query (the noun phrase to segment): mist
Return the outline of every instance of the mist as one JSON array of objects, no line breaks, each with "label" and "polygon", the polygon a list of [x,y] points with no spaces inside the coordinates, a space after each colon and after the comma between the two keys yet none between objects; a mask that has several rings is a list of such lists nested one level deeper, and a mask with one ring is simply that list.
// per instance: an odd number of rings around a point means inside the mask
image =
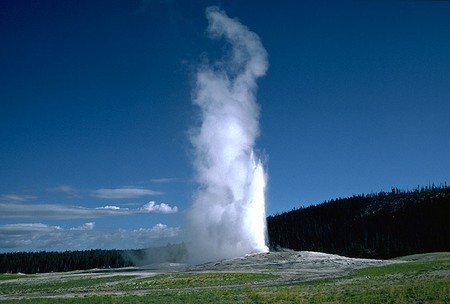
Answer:
[{"label": "mist", "polygon": [[192,262],[203,262],[235,257],[247,254],[268,251],[266,244],[265,192],[267,177],[261,161],[254,151],[255,141],[259,134],[259,121],[260,109],[256,102],[257,78],[264,76],[268,67],[267,53],[258,36],[235,19],[229,18],[226,13],[217,7],[209,7],[205,12],[209,24],[207,30],[210,38],[226,40],[227,46],[226,51],[221,59],[213,62],[206,61],[198,67],[192,101],[200,110],[200,120],[190,133],[190,138],[194,151],[194,166],[199,189],[193,196],[192,204],[187,213],[187,221],[189,240],[189,253]]}]

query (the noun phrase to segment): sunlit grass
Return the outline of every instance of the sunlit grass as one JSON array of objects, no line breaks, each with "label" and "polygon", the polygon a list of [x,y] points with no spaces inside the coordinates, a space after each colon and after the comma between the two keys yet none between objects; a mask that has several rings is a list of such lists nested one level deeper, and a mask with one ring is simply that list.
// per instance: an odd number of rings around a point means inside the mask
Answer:
[{"label": "sunlit grass", "polygon": [[5,282],[0,285],[0,295],[15,294],[37,293],[38,292],[52,293],[63,292],[101,290],[110,290],[111,288],[108,284],[119,281],[129,280],[131,277],[118,276],[114,276],[95,278],[88,276],[75,276],[73,277],[67,277],[62,280],[55,280],[54,278],[44,279],[40,278],[38,279],[26,278],[9,282]]},{"label": "sunlit grass", "polygon": [[428,273],[439,270],[446,270],[450,269],[450,259],[446,260],[425,261],[421,261],[402,263],[397,263],[380,267],[370,267],[358,270],[354,272],[360,275],[378,276],[392,274],[396,274],[400,273],[403,275],[418,275],[422,273]]},{"label": "sunlit grass", "polygon": [[257,273],[224,272],[207,272],[205,273],[182,273],[164,274],[137,280],[136,281],[121,285],[121,287],[127,290],[130,289],[160,289],[164,288],[168,289],[181,288],[186,288],[212,286],[216,287],[221,286],[252,284],[275,279],[277,276],[271,274]]},{"label": "sunlit grass", "polygon": [[30,277],[33,277],[30,275],[14,274],[0,274],[0,281],[8,280],[19,279]]},{"label": "sunlit grass", "polygon": [[268,287],[257,290],[257,294],[261,296],[261,303],[269,303],[274,301],[288,303],[322,303],[326,302],[339,303],[450,303],[450,260],[442,260],[440,261],[418,262],[401,263],[377,267],[373,267],[357,270],[348,276],[331,280],[320,280],[285,286]]}]

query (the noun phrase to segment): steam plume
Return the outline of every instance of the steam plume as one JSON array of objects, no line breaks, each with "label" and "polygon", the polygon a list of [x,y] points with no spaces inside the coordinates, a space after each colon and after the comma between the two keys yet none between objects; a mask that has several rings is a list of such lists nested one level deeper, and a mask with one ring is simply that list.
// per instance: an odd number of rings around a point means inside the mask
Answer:
[{"label": "steam plume", "polygon": [[268,67],[267,54],[258,36],[236,20],[228,17],[225,12],[216,7],[211,7],[206,10],[206,15],[209,22],[208,33],[214,38],[224,38],[232,46],[222,61],[203,65],[198,70],[194,92],[193,103],[199,106],[201,113],[201,124],[192,131],[191,141],[195,150],[195,166],[200,189],[195,195],[187,217],[191,235],[191,256],[196,262],[241,256],[253,252],[263,252],[268,250],[265,241],[266,228],[265,217],[265,199],[264,195],[266,178],[261,162],[255,155],[253,148],[259,132],[259,108],[254,98],[257,88],[256,79],[264,75]]}]

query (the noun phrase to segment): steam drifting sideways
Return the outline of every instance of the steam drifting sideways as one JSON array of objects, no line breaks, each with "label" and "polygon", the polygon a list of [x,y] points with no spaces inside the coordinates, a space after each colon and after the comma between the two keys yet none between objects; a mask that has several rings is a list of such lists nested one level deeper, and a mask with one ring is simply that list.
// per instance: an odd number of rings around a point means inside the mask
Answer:
[{"label": "steam drifting sideways", "polygon": [[193,262],[201,262],[241,256],[252,253],[269,251],[266,245],[265,191],[267,177],[261,162],[254,153],[255,141],[259,133],[259,107],[256,103],[255,96],[257,88],[256,79],[264,75],[268,67],[267,54],[258,36],[236,20],[228,17],[225,12],[216,7],[210,7],[205,11],[209,23],[208,32],[212,38],[224,38],[230,45],[229,51],[221,61],[201,65],[197,71],[196,86],[193,93],[193,103],[201,109],[201,122],[198,127],[191,130],[191,140],[195,153],[194,165],[197,173],[197,180],[200,185],[199,190],[194,196],[192,205],[187,214],[187,220],[190,236],[190,254]]}]

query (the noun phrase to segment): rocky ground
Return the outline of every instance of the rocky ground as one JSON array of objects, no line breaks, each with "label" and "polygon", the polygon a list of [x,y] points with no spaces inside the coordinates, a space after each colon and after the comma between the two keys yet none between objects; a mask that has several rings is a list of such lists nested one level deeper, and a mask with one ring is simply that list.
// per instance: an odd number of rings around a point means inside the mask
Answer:
[{"label": "rocky ground", "polygon": [[335,255],[316,252],[302,251],[298,252],[292,251],[283,251],[279,252],[273,252],[253,254],[238,258],[220,261],[213,263],[208,263],[187,268],[188,271],[236,271],[259,272],[272,273],[281,276],[274,284],[279,283],[295,282],[327,278],[333,278],[342,276],[353,270],[373,266],[378,266],[401,262],[401,260],[380,260],[351,258]]}]

